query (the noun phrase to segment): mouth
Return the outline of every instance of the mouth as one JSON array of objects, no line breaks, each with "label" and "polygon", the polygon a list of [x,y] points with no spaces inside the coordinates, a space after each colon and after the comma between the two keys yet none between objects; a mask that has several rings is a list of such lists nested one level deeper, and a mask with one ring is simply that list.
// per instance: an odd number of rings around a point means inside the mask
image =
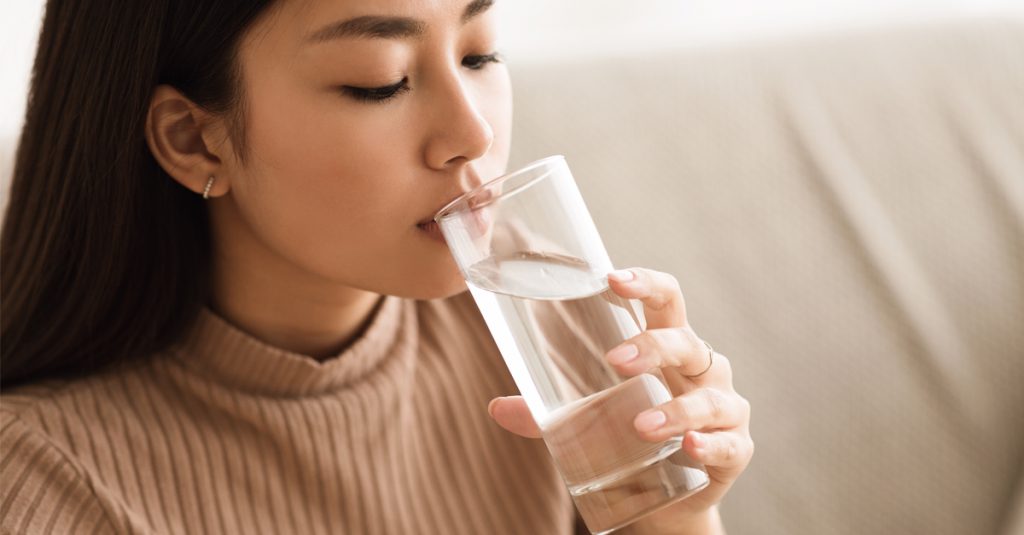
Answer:
[{"label": "mouth", "polygon": [[426,234],[429,238],[442,243],[446,243],[443,235],[437,222],[431,219],[417,224],[418,229]]},{"label": "mouth", "polygon": [[[472,194],[469,198],[464,200],[472,214],[476,229],[482,236],[490,226],[491,220],[486,207],[494,197],[493,192],[484,189]],[[439,226],[434,217],[440,212],[468,193],[468,191],[459,194],[446,201],[433,211],[431,215],[418,222],[416,226],[433,238],[444,242],[444,238]]]},{"label": "mouth", "polygon": [[[487,235],[491,228],[493,221],[493,217],[490,213],[490,209],[484,206],[480,206],[470,211],[470,217],[464,220],[468,223],[468,231],[471,237],[478,237]],[[420,222],[416,225],[420,231],[426,233],[429,237],[442,243],[447,243],[445,239],[438,223],[434,219],[429,219]]]}]

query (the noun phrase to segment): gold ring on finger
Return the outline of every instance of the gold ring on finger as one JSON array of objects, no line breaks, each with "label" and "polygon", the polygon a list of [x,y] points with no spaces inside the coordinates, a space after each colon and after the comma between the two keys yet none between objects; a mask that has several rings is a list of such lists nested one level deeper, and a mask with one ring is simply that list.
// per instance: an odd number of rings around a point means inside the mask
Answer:
[{"label": "gold ring on finger", "polygon": [[693,375],[683,375],[689,379],[694,379],[703,375],[712,367],[714,351],[711,345],[707,342],[702,340],[703,344],[707,347],[708,350],[709,362],[707,366],[704,370],[697,374]]}]

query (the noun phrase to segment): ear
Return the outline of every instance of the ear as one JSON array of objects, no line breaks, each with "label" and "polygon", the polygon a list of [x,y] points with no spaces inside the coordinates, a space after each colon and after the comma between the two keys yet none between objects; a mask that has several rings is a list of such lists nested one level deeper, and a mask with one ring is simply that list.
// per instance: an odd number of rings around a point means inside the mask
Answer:
[{"label": "ear", "polygon": [[154,90],[146,118],[145,135],[149,148],[159,165],[174,179],[187,188],[199,194],[203,193],[211,177],[216,177],[209,193],[210,198],[226,194],[230,189],[230,161],[233,156],[231,142],[222,119],[215,117],[198,106],[176,89],[167,85],[160,85]]}]

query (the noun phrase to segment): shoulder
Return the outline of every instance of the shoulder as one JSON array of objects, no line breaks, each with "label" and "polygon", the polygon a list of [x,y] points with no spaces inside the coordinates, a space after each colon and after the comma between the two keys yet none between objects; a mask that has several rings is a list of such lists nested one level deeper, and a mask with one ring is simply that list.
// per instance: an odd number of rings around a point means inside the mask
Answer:
[{"label": "shoulder", "polygon": [[136,407],[140,397],[159,389],[159,372],[153,365],[162,356],[156,355],[76,379],[40,381],[5,390],[0,397],[0,489],[0,533],[59,533],[136,531],[110,474],[118,469],[111,455],[119,455],[133,430],[145,428]]},{"label": "shoulder", "polygon": [[33,435],[47,441],[54,441],[53,417],[67,410],[69,403],[75,403],[75,390],[81,390],[83,380],[50,380],[22,385],[6,390],[0,397],[0,413],[3,422],[0,431],[5,446],[10,446],[11,440],[18,439],[25,440]]},{"label": "shoulder", "polygon": [[[5,422],[16,422],[51,442],[56,448],[67,451],[70,457],[75,457],[75,443],[80,437],[78,431],[85,431],[102,424],[110,412],[122,408],[130,400],[133,390],[150,388],[152,370],[147,371],[155,357],[149,361],[134,362],[121,367],[73,379],[56,379],[21,385],[5,391],[0,397],[0,411],[4,416]],[[7,433],[5,429],[4,434],[6,441]]]},{"label": "shoulder", "polygon": [[66,391],[67,383],[49,383],[19,388],[2,396],[0,404],[0,450],[4,451],[0,465],[0,531],[7,533],[48,533],[111,532],[115,531],[109,515],[110,508],[98,494],[91,479],[81,465],[53,435],[44,412],[51,410],[50,405]]}]

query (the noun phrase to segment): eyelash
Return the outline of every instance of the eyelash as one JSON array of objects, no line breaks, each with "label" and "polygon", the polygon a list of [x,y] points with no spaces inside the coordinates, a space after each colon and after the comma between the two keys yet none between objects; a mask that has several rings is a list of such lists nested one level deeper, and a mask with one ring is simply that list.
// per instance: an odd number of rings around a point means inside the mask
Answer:
[{"label": "eyelash", "polygon": [[482,55],[476,55],[466,56],[462,61],[462,65],[472,70],[482,70],[487,64],[494,63],[501,63],[502,59],[500,55],[496,52]]},{"label": "eyelash", "polygon": [[343,92],[356,100],[377,103],[386,101],[395,97],[400,94],[409,90],[408,81],[407,77],[401,80],[397,83],[392,85],[374,88],[363,88],[348,86],[342,88]]},{"label": "eyelash", "polygon": [[[408,78],[406,77],[395,84],[373,88],[364,88],[349,86],[341,87],[342,91],[349,96],[359,101],[374,103],[383,103],[411,89],[408,84]],[[472,70],[481,70],[491,63],[499,63],[503,60],[498,53],[490,53],[490,54],[466,56],[462,61],[462,66]]]}]

